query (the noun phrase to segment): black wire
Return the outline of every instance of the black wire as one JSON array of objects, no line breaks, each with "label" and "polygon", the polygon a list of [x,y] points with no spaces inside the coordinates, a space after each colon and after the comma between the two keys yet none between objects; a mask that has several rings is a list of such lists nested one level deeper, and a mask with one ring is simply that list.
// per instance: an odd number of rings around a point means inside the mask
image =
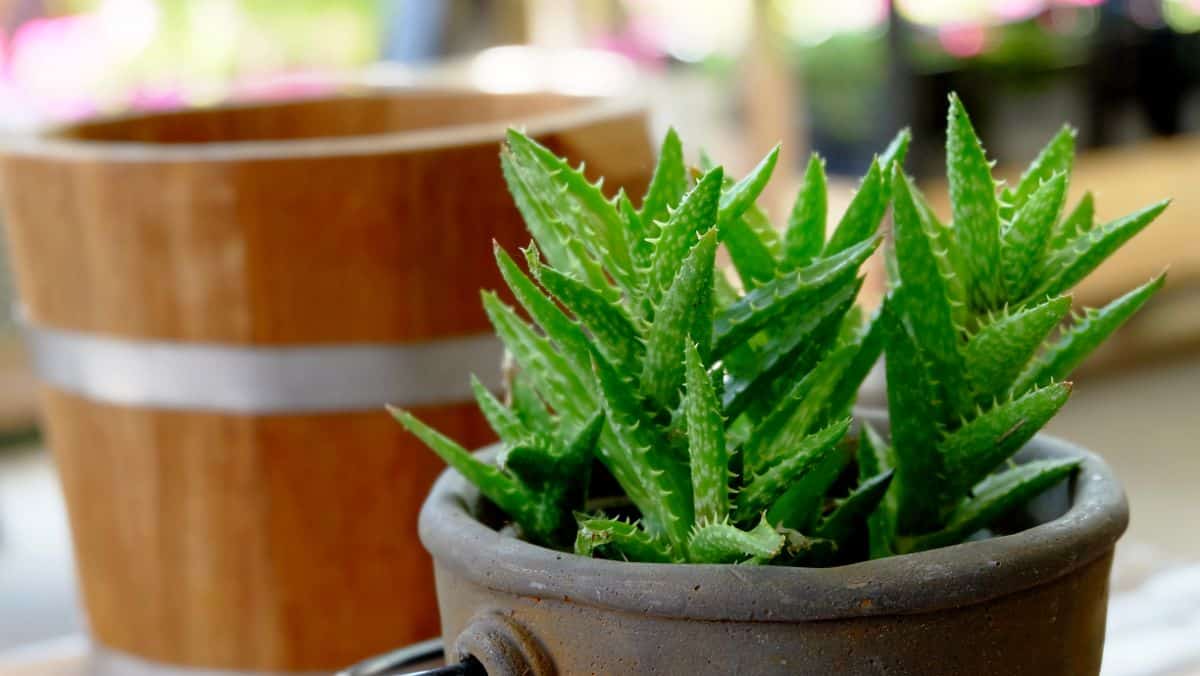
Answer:
[{"label": "black wire", "polygon": [[441,639],[433,639],[370,658],[341,672],[336,676],[487,676],[486,670],[478,660],[468,655],[457,664],[416,672],[405,671],[413,665],[432,660],[444,655]]},{"label": "black wire", "polygon": [[487,672],[482,666],[474,657],[468,656],[465,660],[457,664],[437,668],[418,672],[409,672],[405,674],[401,674],[401,672],[386,672],[398,676],[487,676]]}]

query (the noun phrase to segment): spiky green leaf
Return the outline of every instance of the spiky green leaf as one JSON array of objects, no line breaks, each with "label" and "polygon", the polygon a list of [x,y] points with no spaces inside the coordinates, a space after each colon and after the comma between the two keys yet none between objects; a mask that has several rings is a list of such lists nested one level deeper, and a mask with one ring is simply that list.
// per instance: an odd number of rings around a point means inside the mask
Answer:
[{"label": "spiky green leaf", "polygon": [[1026,307],[1014,312],[1002,312],[985,323],[967,342],[963,351],[967,371],[978,401],[987,402],[1008,390],[1052,331],[1056,328],[1071,309],[1070,296],[1061,296],[1030,307]]},{"label": "spiky green leaf", "polygon": [[788,327],[780,327],[779,335],[770,339],[761,349],[753,352],[744,371],[732,377],[725,387],[723,398],[724,413],[730,421],[758,404],[769,411],[794,380],[809,372],[834,341],[843,316],[850,308],[861,284],[861,280],[850,278],[833,286],[811,311],[803,314],[799,321]]},{"label": "spiky green leaf", "polygon": [[500,156],[502,173],[515,203],[529,231],[538,243],[543,253],[551,264],[560,269],[582,271],[574,255],[565,244],[566,227],[540,195],[551,189],[549,177],[542,174],[536,174],[518,160],[509,148],[503,147]]},{"label": "spiky green leaf", "polygon": [[980,414],[944,438],[938,445],[938,450],[944,459],[950,491],[962,495],[1015,453],[1039,431],[1067,401],[1071,390],[1069,383],[1055,383],[1012,400],[1001,403]]},{"label": "spiky green leaf", "polygon": [[543,434],[551,434],[557,431],[560,424],[547,408],[545,402],[539,394],[528,372],[518,370],[511,379],[509,395],[511,406],[523,425],[532,431]]},{"label": "spiky green leaf", "polygon": [[964,411],[971,404],[965,381],[962,356],[959,351],[959,327],[955,327],[953,302],[947,281],[937,261],[938,252],[913,199],[910,182],[903,173],[895,172],[893,183],[894,235],[900,279],[900,287],[894,290],[892,302],[895,310],[911,328],[922,351],[930,361],[933,368],[930,376],[941,385],[952,411]]},{"label": "spiky green leaf", "polygon": [[581,168],[576,169],[548,149],[520,132],[510,129],[506,136],[506,143],[516,157],[525,158],[529,165],[549,174],[551,182],[557,189],[555,194],[547,196],[557,216],[562,219],[573,236],[586,242],[595,257],[604,264],[606,271],[624,288],[631,291],[637,288],[636,279],[628,235],[624,221],[618,212],[616,204],[604,195],[598,182],[594,184],[587,180]]},{"label": "spiky green leaf", "polygon": [[[505,447],[499,457],[500,463],[509,473],[517,477],[526,485],[541,493],[549,504],[559,506],[563,528],[570,523],[564,516],[570,511],[583,508],[587,498],[595,449],[604,426],[603,413],[599,412],[590,419],[576,435],[565,443],[534,436],[519,444]],[[567,535],[559,532],[557,540],[565,544]]]},{"label": "spiky green leaf", "polygon": [[763,518],[752,530],[743,530],[726,522],[713,522],[698,525],[692,534],[688,547],[691,560],[698,563],[730,563],[759,560],[770,560],[780,553],[786,539]]},{"label": "spiky green leaf", "polygon": [[499,337],[520,366],[529,373],[539,392],[551,407],[573,425],[582,425],[596,409],[597,401],[592,392],[590,381],[577,374],[562,352],[520,318],[512,308],[501,301],[494,293],[484,291],[482,295],[484,307]]},{"label": "spiky green leaf", "polygon": [[530,540],[542,544],[554,542],[557,534],[561,533],[563,512],[558,508],[547,505],[542,498],[495,466],[481,461],[459,445],[424,423],[408,412],[401,409],[389,407],[390,412],[405,428],[479,489],[481,493],[507,513],[519,525]]},{"label": "spiky green leaf", "polygon": [[1006,298],[1015,301],[1021,299],[1025,290],[1032,286],[1054,226],[1061,210],[1066,190],[1066,175],[1057,172],[1032,193],[1017,212],[1011,224],[1003,230],[1001,245],[1002,276]]},{"label": "spiky green leaf", "polygon": [[860,305],[855,305],[845,315],[839,329],[836,344],[839,347],[850,345],[855,343],[866,325],[863,309]]},{"label": "spiky green leaf", "polygon": [[1002,292],[999,267],[1000,253],[1000,223],[996,193],[996,185],[991,173],[991,166],[961,102],[956,95],[951,93],[947,127],[947,172],[957,248],[962,254],[970,278],[967,286],[976,292],[977,297],[971,299],[980,306],[987,307],[1000,297]]},{"label": "spiky green leaf", "polygon": [[826,454],[837,451],[837,445],[848,429],[851,421],[847,418],[805,437],[790,453],[760,474],[752,475],[747,474],[747,481],[736,498],[735,521],[746,522],[764,510],[801,476],[819,465]]},{"label": "spiky green leaf", "polygon": [[[952,318],[957,327],[969,326],[972,318],[970,295],[968,289],[969,276],[967,263],[958,248],[954,231],[939,219],[926,198],[918,188],[910,182],[909,188],[924,228],[931,240],[938,267],[945,284],[946,292],[950,300]],[[892,289],[899,285],[898,264],[893,260],[885,260],[888,266]]]},{"label": "spiky green leaf", "polygon": [[727,276],[726,271],[722,266],[714,266],[713,287],[714,285],[714,313],[719,311],[736,301],[740,297],[740,293]]},{"label": "spiky green leaf", "polygon": [[814,536],[840,543],[848,540],[855,531],[864,525],[863,520],[875,510],[886,493],[894,473],[889,471],[876,475],[862,482],[847,496],[836,503],[832,511],[818,522],[813,531]]},{"label": "spiky green leaf", "polygon": [[642,201],[641,218],[647,236],[652,238],[657,235],[657,222],[665,222],[669,215],[669,209],[677,206],[687,190],[688,185],[687,172],[683,154],[682,144],[674,128],[669,128],[662,142],[656,166],[646,193]]},{"label": "spiky green leaf", "polygon": [[1055,226],[1047,247],[1048,252],[1057,252],[1080,235],[1092,229],[1095,223],[1094,195],[1088,190],[1076,206],[1060,223]]},{"label": "spiky green leaf", "polygon": [[681,356],[689,338],[701,346],[701,354],[708,355],[711,342],[712,321],[713,273],[717,242],[716,230],[712,229],[703,235],[691,249],[657,310],[646,343],[646,355],[641,375],[642,388],[645,393],[665,407],[671,408],[677,399],[679,388],[684,379],[684,369]]},{"label": "spiky green leaf", "polygon": [[639,332],[621,304],[611,302],[588,286],[552,268],[539,266],[532,270],[541,284],[563,304],[587,330],[591,338],[607,359],[620,369],[635,372],[641,368],[645,349]]},{"label": "spiky green leaf", "polygon": [[1013,391],[1019,393],[1055,380],[1065,380],[1083,360],[1098,347],[1134,314],[1163,286],[1166,277],[1163,273],[1098,310],[1089,308],[1080,319],[1040,356],[1034,360],[1013,386]]},{"label": "spiky green leaf", "polygon": [[1068,125],[1064,125],[1060,130],[1045,146],[1022,175],[1015,189],[1007,194],[1007,203],[1002,208],[1006,211],[1001,215],[1006,219],[1011,219],[1012,215],[1019,212],[1038,190],[1040,186],[1056,174],[1067,176],[1071,174],[1075,151],[1076,130]]},{"label": "spiky green leaf", "polygon": [[716,222],[718,204],[724,171],[718,167],[704,175],[693,189],[685,195],[679,207],[674,209],[667,220],[662,225],[655,243],[651,269],[643,295],[651,311],[656,307],[676,276],[683,261],[695,243],[698,236],[712,228]]},{"label": "spiky green leaf", "polygon": [[619,297],[620,291],[612,286],[601,264],[604,258],[597,260],[594,251],[604,243],[584,230],[572,216],[577,208],[559,179],[560,172],[540,160],[539,152],[549,152],[532,141],[518,134],[511,134],[501,151],[501,163],[512,194],[526,222],[527,227],[539,243],[548,259],[556,268],[581,276],[598,292],[612,299]]},{"label": "spiky green leaf", "polygon": [[[898,492],[890,479],[889,485],[876,508],[867,518],[868,536],[868,552],[871,559],[885,558],[894,554],[892,542],[896,534],[898,519]],[[861,428],[857,453],[859,472],[859,485],[863,486],[875,477],[887,474],[894,475],[894,459],[892,449],[873,428],[869,423],[864,422]]]},{"label": "spiky green leaf", "polygon": [[1029,462],[988,478],[974,488],[973,497],[965,499],[952,515],[944,528],[935,532],[916,536],[901,537],[897,539],[897,549],[900,554],[931,549],[957,543],[977,531],[988,526],[1003,515],[1023,505],[1036,496],[1070,476],[1078,466],[1079,461],[1075,459],[1047,459]]},{"label": "spiky green leaf", "polygon": [[686,392],[682,407],[686,423],[689,459],[696,522],[717,522],[726,519],[729,509],[729,461],[725,441],[725,428],[718,401],[710,379],[695,345],[689,341],[685,349],[686,379]]},{"label": "spiky green leaf", "polygon": [[777,145],[744,177],[722,193],[720,200],[719,211],[720,222],[725,223],[738,218],[753,205],[767,184],[778,160],[780,147]]},{"label": "spiky green leaf", "polygon": [[782,553],[771,563],[795,566],[812,567],[826,567],[838,564],[839,547],[838,543],[822,538],[811,537],[793,529],[780,528],[786,540]]},{"label": "spiky green leaf", "polygon": [[840,381],[829,399],[829,410],[831,415],[841,415],[853,406],[861,386],[882,355],[886,341],[886,333],[880,316],[883,311],[882,306],[861,330],[853,338],[851,343],[857,347],[857,351],[853,359],[843,373]]},{"label": "spiky green leaf", "polygon": [[900,530],[919,532],[937,525],[938,515],[937,505],[945,502],[943,496],[945,471],[942,458],[936,451],[938,436],[938,421],[941,417],[938,395],[929,367],[907,327],[889,311],[884,313],[888,331],[885,362],[888,385],[887,392],[892,444],[896,473],[892,487],[896,494]]},{"label": "spiky green leaf", "polygon": [[505,444],[497,455],[497,464],[527,487],[540,492],[560,492],[562,487],[557,481],[558,476],[555,466],[558,451],[554,442],[544,438],[531,437],[512,445]]},{"label": "spiky green leaf", "polygon": [[[879,156],[878,161],[885,177],[891,173],[893,164],[901,166],[905,163],[911,140],[911,131],[907,127],[900,130],[885,149]],[[885,180],[885,188],[890,188]]]},{"label": "spiky green leaf", "polygon": [[834,255],[820,259],[813,264],[782,276],[749,292],[717,316],[713,328],[713,356],[720,357],[755,334],[776,317],[791,309],[802,314],[802,309],[816,304],[829,290],[830,285],[853,276],[858,268],[870,255],[879,242],[879,237],[873,237]]},{"label": "spiky green leaf", "polygon": [[812,430],[823,422],[821,414],[826,411],[829,397],[838,384],[844,371],[854,357],[856,350],[853,346],[846,346],[833,351],[792,387],[791,391],[781,400],[769,416],[757,427],[745,446],[743,459],[747,473],[760,473],[792,452]]},{"label": "spiky green leaf", "polygon": [[808,264],[812,258],[819,254],[824,244],[827,210],[827,189],[824,162],[815,152],[810,158],[804,176],[802,184],[788,218],[784,241],[784,259],[787,267],[793,269]]},{"label": "spiky green leaf", "polygon": [[[601,263],[594,259],[584,242],[578,238],[570,235],[565,235],[563,242],[578,263],[578,268],[581,272],[575,274],[597,293],[604,297],[612,302],[617,302],[622,298],[623,294],[621,290],[613,286]],[[555,268],[565,272],[566,269]]]},{"label": "spiky green leaf", "polygon": [[646,417],[644,403],[636,393],[636,387],[631,380],[618,372],[598,353],[594,357],[594,366],[600,387],[610,435],[603,438],[596,452],[640,511],[650,531],[663,534],[672,547],[682,552],[693,520],[690,479],[686,466],[677,462],[663,436],[661,428],[650,424]]},{"label": "spiky green leaf", "polygon": [[778,498],[773,502],[767,512],[767,518],[772,524],[801,532],[808,533],[819,517],[828,491],[848,465],[851,459],[850,454],[841,447],[827,454],[812,470],[803,474]]},{"label": "spiky green leaf", "polygon": [[498,456],[499,464],[520,478],[528,485],[549,492],[572,492],[569,508],[582,508],[596,444],[604,427],[604,415],[602,411],[596,413],[573,437],[564,442],[546,435],[531,435],[512,445],[506,444]]},{"label": "spiky green leaf", "polygon": [[601,551],[611,549],[610,558],[622,559],[628,561],[654,563],[667,563],[676,562],[676,558],[666,543],[658,537],[646,531],[637,524],[609,518],[581,517],[578,521],[578,528],[574,548],[576,554],[590,557]]},{"label": "spiky green leaf", "polygon": [[888,205],[888,192],[884,185],[885,179],[879,161],[873,161],[868,171],[825,247],[822,254],[828,256],[868,239],[876,233]]},{"label": "spiky green leaf", "polygon": [[471,378],[471,386],[479,408],[501,441],[507,444],[517,444],[533,434],[525,426],[514,411],[504,406],[472,373]]},{"label": "spiky green leaf", "polygon": [[719,226],[719,235],[728,252],[744,288],[752,289],[773,279],[776,272],[777,264],[768,244],[744,217],[721,222]]},{"label": "spiky green leaf", "polygon": [[1089,274],[1120,247],[1154,220],[1169,204],[1171,200],[1164,200],[1155,204],[1095,228],[1078,236],[1064,248],[1048,258],[1045,268],[1047,276],[1032,294],[1034,298],[1046,295],[1052,295],[1068,291]]},{"label": "spiky green leaf", "polygon": [[756,204],[751,204],[742,214],[740,219],[749,229],[753,231],[771,256],[773,260],[783,258],[783,246],[780,233],[771,222],[766,212]]},{"label": "spiky green leaf", "polygon": [[[494,243],[494,253],[498,267],[504,280],[518,302],[551,340],[561,348],[577,373],[585,375],[590,363],[590,353],[587,339],[579,325],[574,322],[530,280],[498,243]],[[536,249],[531,246],[525,252],[529,267],[534,270],[541,266]]]},{"label": "spiky green leaf", "polygon": [[[645,260],[639,257],[638,246],[646,243],[646,233],[641,216],[623,188],[618,191],[616,202],[618,211],[624,223],[630,243],[630,249],[633,259],[635,277],[645,266]],[[648,246],[644,253],[649,254]]]}]

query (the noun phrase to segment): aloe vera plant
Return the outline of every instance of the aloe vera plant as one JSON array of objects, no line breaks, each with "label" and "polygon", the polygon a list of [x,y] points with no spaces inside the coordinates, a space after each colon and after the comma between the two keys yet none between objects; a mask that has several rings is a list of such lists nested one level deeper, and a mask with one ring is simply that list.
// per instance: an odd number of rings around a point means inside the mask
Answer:
[{"label": "aloe vera plant", "polygon": [[[888,473],[830,498],[830,490],[851,464],[851,448],[845,441],[853,395],[882,347],[879,332],[852,310],[860,283],[859,268],[881,241],[876,232],[887,205],[887,167],[906,145],[906,136],[868,172],[849,212],[826,243],[824,170],[816,159],[782,239],[754,203],[777,163],[777,148],[740,181],[728,178],[721,167],[688,168],[678,136],[667,133],[653,178],[639,209],[622,192],[610,200],[578,170],[519,132],[510,132],[500,157],[505,178],[536,243],[524,251],[524,267],[497,246],[496,263],[524,316],[493,293],[484,293],[483,303],[498,333],[519,366],[508,407],[477,385],[478,404],[502,442],[498,465],[486,464],[404,411],[394,411],[399,420],[501,507],[532,542],[636,561],[737,562],[812,559],[842,550],[887,488]],[[629,506],[605,513],[587,503],[588,462],[594,455],[621,487]],[[741,273],[741,292],[715,266],[717,250],[723,243]]]},{"label": "aloe vera plant", "polygon": [[[1073,463],[1040,461],[998,470],[1062,406],[1069,393],[1067,374],[1160,287],[1161,277],[1100,310],[1090,310],[1048,342],[1070,311],[1069,289],[1162,210],[1162,204],[1109,224],[1094,225],[1091,197],[1060,219],[1073,152],[1073,133],[1059,133],[1013,189],[999,190],[978,140],[958,100],[951,101],[948,159],[953,219],[943,225],[901,169],[910,137],[903,131],[872,164],[847,210],[827,237],[826,175],[820,158],[811,158],[784,228],[776,230],[755,202],[776,167],[778,148],[737,181],[703,156],[697,168],[688,166],[677,134],[667,133],[648,189],[638,206],[621,190],[611,199],[577,169],[518,131],[509,131],[501,153],[501,169],[535,242],[524,250],[522,265],[497,245],[496,262],[517,307],[486,291],[483,305],[517,367],[504,402],[475,382],[477,403],[502,443],[495,462],[481,460],[405,411],[392,410],[397,419],[504,511],[527,540],[581,554],[644,562],[829,564],[956,544],[1073,471]],[[894,211],[895,247],[888,252],[890,290],[882,308],[869,317],[856,305],[861,267],[882,240],[877,231],[890,203]],[[850,411],[859,386],[886,348],[891,438],[867,426],[852,436]],[[594,471],[612,475],[620,495],[588,499]],[[720,246],[728,253],[739,282],[733,283],[715,263]]]},{"label": "aloe vera plant", "polygon": [[1067,476],[1074,469],[1075,461],[1040,461],[1008,466],[996,473],[1065,403],[1072,389],[1066,379],[1074,368],[1162,286],[1161,275],[1098,310],[1087,310],[1061,329],[1071,310],[1070,289],[1165,209],[1166,200],[1108,223],[1095,224],[1090,193],[1067,216],[1061,216],[1074,154],[1074,131],[1067,126],[1052,138],[1014,187],[998,190],[985,152],[959,99],[951,96],[947,129],[947,165],[952,215],[951,223],[943,225],[898,166],[892,172],[895,246],[889,261],[893,281],[884,311],[891,445],[869,433],[859,465],[873,473],[894,466],[895,478],[869,525],[872,556],[909,552],[956,543]]}]

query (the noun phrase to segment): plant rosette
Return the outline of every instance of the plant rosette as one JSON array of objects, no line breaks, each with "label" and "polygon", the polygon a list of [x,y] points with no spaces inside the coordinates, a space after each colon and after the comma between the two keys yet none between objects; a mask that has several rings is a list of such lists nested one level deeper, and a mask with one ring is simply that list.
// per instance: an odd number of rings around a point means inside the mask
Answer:
[{"label": "plant rosette", "polygon": [[[1162,275],[1105,306],[1072,316],[1071,288],[1163,211],[1166,201],[1107,223],[1096,224],[1090,193],[1063,216],[1075,142],[1070,127],[1056,135],[1012,188],[998,184],[962,104],[952,95],[947,125],[947,171],[953,213],[944,224],[902,170],[910,136],[903,131],[871,165],[850,205],[827,238],[824,163],[814,155],[785,226],[778,232],[755,203],[775,167],[778,148],[738,181],[706,158],[689,168],[677,135],[670,131],[640,208],[621,191],[612,199],[582,173],[517,131],[510,132],[500,155],[503,173],[534,240],[520,265],[499,247],[495,257],[517,307],[486,291],[483,304],[514,362],[503,402],[476,382],[477,403],[501,441],[494,453],[476,456],[402,409],[392,414],[450,465],[421,513],[421,538],[434,556],[445,637],[461,656],[472,655],[493,673],[1096,674],[1100,668],[1110,553],[1128,518],[1122,491],[1098,457],[1037,433],[1068,400],[1070,372],[1163,286]],[[890,205],[893,227],[884,253],[889,293],[873,314],[856,305],[862,266],[885,238],[878,232]],[[888,412],[852,418],[851,411],[860,383],[881,356],[886,364]],[[731,282],[715,262],[723,246],[739,279]]]}]

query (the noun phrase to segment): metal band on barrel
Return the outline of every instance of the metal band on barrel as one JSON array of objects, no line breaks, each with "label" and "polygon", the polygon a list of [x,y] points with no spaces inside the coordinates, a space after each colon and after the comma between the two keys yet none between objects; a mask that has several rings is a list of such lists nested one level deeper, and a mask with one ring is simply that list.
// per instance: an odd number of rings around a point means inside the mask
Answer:
[{"label": "metal band on barrel", "polygon": [[101,402],[141,407],[260,414],[376,410],[388,403],[403,406],[427,406],[470,400],[469,376],[473,373],[494,390],[500,383],[501,344],[492,334],[446,338],[424,343],[260,347],[127,339],[34,326],[26,321],[24,326],[35,369],[41,380],[60,389]]}]

